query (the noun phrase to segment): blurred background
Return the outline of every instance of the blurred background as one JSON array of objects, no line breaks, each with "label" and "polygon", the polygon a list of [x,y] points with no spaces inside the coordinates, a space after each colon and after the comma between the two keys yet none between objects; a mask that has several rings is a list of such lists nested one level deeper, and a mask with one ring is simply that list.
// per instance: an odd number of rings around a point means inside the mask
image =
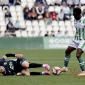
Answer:
[{"label": "blurred background", "polygon": [[[12,44],[12,46],[16,44],[17,45],[13,48],[17,47],[17,49],[22,48],[28,49],[29,48],[39,48],[43,49],[43,48],[47,49],[51,48],[55,49],[58,48],[66,48],[67,44],[72,40],[75,35],[76,30],[74,27],[74,21],[73,12],[73,8],[77,7],[77,6],[81,8],[82,12],[82,16],[85,16],[85,1],[83,0],[0,0],[0,39],[2,40],[0,40],[2,44],[0,44],[0,48],[4,43],[4,47],[9,46],[7,45],[5,46],[5,44],[6,40],[11,47]],[[12,41],[13,39],[13,43]],[[20,44],[21,42],[21,46]],[[24,48],[23,46],[24,44]]]}]

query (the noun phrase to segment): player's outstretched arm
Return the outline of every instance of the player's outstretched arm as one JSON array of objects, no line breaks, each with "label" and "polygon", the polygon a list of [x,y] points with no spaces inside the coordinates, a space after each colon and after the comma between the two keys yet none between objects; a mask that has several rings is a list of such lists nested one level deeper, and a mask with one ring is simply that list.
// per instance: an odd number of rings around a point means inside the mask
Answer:
[{"label": "player's outstretched arm", "polygon": [[6,57],[13,57],[20,58],[24,56],[21,54],[16,54],[8,53],[4,55],[3,58],[6,59],[8,58]]},{"label": "player's outstretched arm", "polygon": [[15,54],[16,59],[17,58],[20,58],[24,56],[21,54]]}]

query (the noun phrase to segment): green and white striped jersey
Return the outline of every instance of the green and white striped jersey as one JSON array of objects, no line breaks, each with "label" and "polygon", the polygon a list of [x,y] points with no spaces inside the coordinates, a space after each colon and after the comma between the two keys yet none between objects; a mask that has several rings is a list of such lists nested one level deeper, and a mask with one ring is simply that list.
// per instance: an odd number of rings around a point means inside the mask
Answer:
[{"label": "green and white striped jersey", "polygon": [[85,17],[83,17],[79,20],[74,20],[74,25],[76,29],[75,41],[76,40],[85,40]]}]

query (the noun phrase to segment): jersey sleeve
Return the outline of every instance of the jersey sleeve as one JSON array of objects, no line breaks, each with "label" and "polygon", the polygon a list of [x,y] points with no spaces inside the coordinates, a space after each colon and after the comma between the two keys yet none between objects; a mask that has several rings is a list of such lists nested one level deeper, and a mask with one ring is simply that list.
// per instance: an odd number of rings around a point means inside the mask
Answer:
[{"label": "jersey sleeve", "polygon": [[15,57],[15,54],[9,53],[7,54],[5,54],[5,56],[10,57]]}]

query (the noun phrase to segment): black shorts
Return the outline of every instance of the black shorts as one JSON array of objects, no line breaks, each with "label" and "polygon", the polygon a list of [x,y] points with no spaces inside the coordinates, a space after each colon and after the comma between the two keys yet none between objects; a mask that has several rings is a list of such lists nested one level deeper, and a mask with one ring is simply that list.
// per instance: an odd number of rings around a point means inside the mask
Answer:
[{"label": "black shorts", "polygon": [[22,67],[22,63],[25,61],[27,61],[29,63],[25,58],[18,58],[16,61],[15,69],[15,73],[16,73],[20,72],[26,68]]}]

